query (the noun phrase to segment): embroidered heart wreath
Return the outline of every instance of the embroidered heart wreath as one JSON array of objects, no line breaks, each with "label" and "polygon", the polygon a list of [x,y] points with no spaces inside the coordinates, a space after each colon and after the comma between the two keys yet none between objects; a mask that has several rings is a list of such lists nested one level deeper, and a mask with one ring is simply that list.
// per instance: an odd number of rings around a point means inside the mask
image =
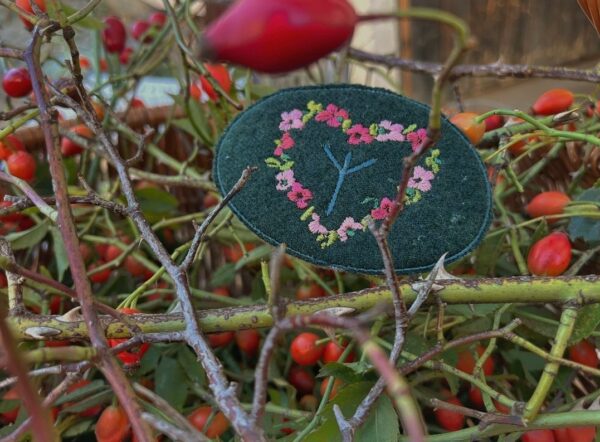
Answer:
[{"label": "embroidered heart wreath", "polygon": [[[287,89],[262,99],[238,115],[225,131],[216,148],[213,176],[220,192],[225,196],[235,184],[246,166],[257,166],[258,170],[229,204],[232,211],[251,231],[270,244],[286,243],[288,253],[318,265],[362,273],[383,273],[383,263],[376,243],[367,226],[371,220],[383,220],[390,213],[397,195],[404,158],[418,146],[425,133],[429,110],[427,106],[385,90],[352,85],[329,85]],[[441,137],[434,148],[420,159],[411,176],[404,196],[406,207],[391,229],[389,240],[396,271],[400,273],[415,273],[430,269],[443,253],[447,253],[446,263],[457,260],[478,244],[488,227],[491,217],[491,193],[486,170],[477,153],[458,129],[443,118]]]},{"label": "embroidered heart wreath", "polygon": [[[352,121],[348,111],[330,102],[324,109],[323,104],[310,100],[305,111],[297,109],[282,113],[279,128],[282,133],[281,138],[276,140],[273,155],[264,160],[267,166],[276,169],[276,190],[287,193],[287,197],[299,209],[304,210],[300,218],[303,222],[309,220],[308,227],[309,231],[314,234],[322,248],[329,247],[337,241],[345,242],[357,232],[365,231],[370,221],[386,219],[394,206],[395,196],[382,198],[366,197],[362,203],[374,203],[372,210],[358,221],[351,217],[346,217],[340,225],[331,229],[321,224],[321,216],[313,206],[309,204],[313,197],[313,192],[301,184],[301,179],[294,175],[294,164],[292,152],[295,142],[292,135],[294,131],[301,131],[312,121],[324,124],[332,128],[338,128],[348,136],[347,143],[352,146],[368,145],[374,141],[395,143],[410,142],[413,152],[417,150],[426,135],[426,130],[413,124],[406,128],[401,124],[385,120],[365,126]],[[426,167],[416,166],[409,181],[405,196],[405,204],[409,205],[421,201],[422,195],[432,189],[432,182],[440,169],[442,162],[439,149],[434,149],[425,161]],[[333,211],[338,193],[346,176],[373,165],[377,160],[372,159],[351,167],[352,151],[346,155],[343,167],[334,157],[328,144],[324,144],[323,148],[327,156],[338,171],[339,177],[334,193],[326,212],[328,216]]]}]

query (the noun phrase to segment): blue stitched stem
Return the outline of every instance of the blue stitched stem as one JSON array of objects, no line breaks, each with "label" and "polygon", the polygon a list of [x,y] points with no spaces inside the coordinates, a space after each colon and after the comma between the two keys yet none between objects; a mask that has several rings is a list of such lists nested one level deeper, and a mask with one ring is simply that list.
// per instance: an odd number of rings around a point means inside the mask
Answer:
[{"label": "blue stitched stem", "polygon": [[335,189],[326,211],[326,215],[329,216],[332,212],[335,206],[336,201],[346,176],[372,165],[378,160],[375,159],[371,159],[360,164],[348,170],[352,156],[352,152],[348,152],[345,158],[343,167],[340,165],[331,152],[329,144],[324,144],[323,147],[327,155],[338,171],[338,178]]}]

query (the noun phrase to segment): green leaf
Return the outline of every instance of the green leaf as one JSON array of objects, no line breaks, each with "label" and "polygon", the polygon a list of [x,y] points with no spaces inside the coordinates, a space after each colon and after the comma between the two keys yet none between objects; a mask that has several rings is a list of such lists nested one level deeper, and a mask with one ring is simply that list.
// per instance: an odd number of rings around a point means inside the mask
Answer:
[{"label": "green leaf", "polygon": [[184,372],[189,379],[200,386],[204,386],[206,383],[206,378],[204,370],[202,366],[198,360],[195,354],[186,346],[182,346],[177,353],[178,359],[180,365],[185,368]]},{"label": "green leaf", "polygon": [[176,410],[181,411],[188,395],[188,388],[185,380],[186,376],[181,366],[175,358],[163,357],[160,361],[156,369],[155,376],[155,390],[157,394],[169,402]]},{"label": "green leaf", "polygon": [[213,274],[210,283],[211,287],[217,287],[225,285],[229,285],[234,279],[236,272],[235,268],[235,264],[231,263],[226,263],[217,269]]},{"label": "green leaf", "polygon": [[59,405],[63,404],[67,402],[73,402],[90,396],[97,393],[105,390],[108,391],[106,384],[101,380],[95,380],[89,384],[77,389],[70,393],[64,395],[59,398],[55,403],[55,405]]},{"label": "green leaf", "polygon": [[394,407],[389,397],[385,394],[380,396],[364,425],[357,431],[355,441],[358,442],[369,442],[373,441],[384,442],[396,442],[400,436],[400,432],[398,420]]},{"label": "green leaf", "polygon": [[345,364],[336,362],[332,362],[325,365],[321,368],[317,376],[317,377],[321,378],[326,377],[333,376],[340,379],[345,382],[351,383],[354,382],[358,382],[364,378],[357,373],[350,367]]},{"label": "green leaf", "polygon": [[17,399],[3,399],[0,403],[0,413],[4,413],[8,411],[11,411],[15,409],[21,405],[21,401]]},{"label": "green leaf", "polygon": [[42,241],[48,232],[49,228],[48,220],[46,220],[38,224],[27,230],[6,235],[6,238],[10,243],[13,250],[29,249],[38,244]]},{"label": "green leaf", "polygon": [[[580,238],[588,244],[593,246],[600,245],[600,221],[597,219],[586,217],[574,217],[569,220],[568,231],[569,237],[573,240]],[[579,195],[575,200],[580,202],[585,201],[596,202],[596,203],[600,202],[600,188],[590,188]]]},{"label": "green leaf", "polygon": [[[345,417],[349,417],[353,414],[356,408],[369,391],[374,383],[368,382],[358,382],[341,388],[337,396],[326,405],[322,415],[323,423],[305,438],[303,442],[334,442],[341,441],[341,437],[333,411],[333,405],[337,404],[341,409]],[[358,430],[355,437],[355,441],[397,442],[399,435],[399,428],[398,419],[390,400],[386,395],[382,395],[378,400],[364,425]]]},{"label": "green leaf", "polygon": [[476,274],[490,276],[495,274],[496,265],[498,258],[502,251],[502,242],[504,239],[504,235],[497,235],[487,239],[477,248],[475,255],[476,256],[475,265]]},{"label": "green leaf", "polygon": [[91,430],[94,420],[90,419],[83,420],[77,419],[74,425],[71,426],[65,431],[61,434],[61,439],[72,438],[81,435]]},{"label": "green leaf", "polygon": [[177,212],[178,202],[176,197],[162,189],[151,187],[135,190],[135,193],[140,203],[140,207],[142,211],[151,222],[157,222],[166,216],[170,216]]},{"label": "green leaf", "polygon": [[156,367],[159,361],[161,355],[164,349],[159,345],[152,345],[144,355],[141,360],[139,368],[137,370],[137,374],[141,376],[145,375],[153,371]]},{"label": "green leaf", "polygon": [[569,340],[569,345],[572,345],[590,336],[592,332],[594,332],[600,323],[600,304],[593,304],[582,307],[579,312],[573,333]]},{"label": "green leaf", "polygon": [[[104,26],[102,22],[96,19],[89,14],[87,16],[77,22],[75,25],[94,30],[101,30]],[[61,6],[65,14],[69,16],[73,14],[79,10],[61,2]]]},{"label": "green leaf", "polygon": [[74,404],[67,407],[62,408],[61,413],[79,413],[89,409],[98,405],[101,405],[109,403],[113,397],[113,393],[111,390],[105,389]]},{"label": "green leaf", "polygon": [[53,248],[59,281],[62,281],[65,272],[69,267],[68,259],[67,254],[62,237],[59,231],[56,227],[52,227],[50,230],[53,242]]},{"label": "green leaf", "polygon": [[238,261],[235,266],[235,269],[238,270],[245,266],[245,265],[259,261],[271,254],[272,248],[270,245],[264,245],[257,247],[249,252]]}]

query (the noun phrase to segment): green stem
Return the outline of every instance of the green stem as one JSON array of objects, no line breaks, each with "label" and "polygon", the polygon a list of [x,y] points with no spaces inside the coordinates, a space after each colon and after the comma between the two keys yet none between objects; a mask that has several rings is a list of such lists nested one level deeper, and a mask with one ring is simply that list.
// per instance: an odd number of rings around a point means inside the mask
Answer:
[{"label": "green stem", "polygon": [[[539,412],[551,388],[560,366],[559,362],[550,361],[545,366],[536,388],[530,399],[526,405],[523,416],[527,420],[533,420]],[[573,307],[565,307],[560,319],[560,324],[557,330],[554,343],[550,353],[554,358],[562,358],[573,330],[577,316],[577,309]]]},{"label": "green stem", "polygon": [[[486,304],[509,303],[535,304],[577,302],[584,299],[586,303],[600,303],[600,277],[593,275],[588,276],[547,278],[536,277],[501,278],[463,281],[452,280],[435,282],[444,288],[435,294],[444,304]],[[269,327],[273,325],[273,320],[266,304],[232,308],[224,308],[197,312],[203,330],[207,332]],[[385,288],[375,288],[307,301],[290,302],[287,306],[286,315],[310,315],[328,308],[342,307],[351,308],[357,313],[369,310],[377,305],[391,303],[391,293]],[[10,317],[9,321],[17,338],[31,340],[32,336],[27,333],[27,328],[44,326],[56,329],[55,339],[87,338],[87,329],[83,322],[66,322],[58,320],[57,316],[32,315],[24,317]],[[155,315],[139,315],[133,319],[144,333],[181,331],[185,328],[181,314],[157,314]],[[130,327],[107,318],[107,337],[116,338],[132,337]],[[414,301],[417,294],[410,283],[404,283],[399,285],[408,305]]]}]

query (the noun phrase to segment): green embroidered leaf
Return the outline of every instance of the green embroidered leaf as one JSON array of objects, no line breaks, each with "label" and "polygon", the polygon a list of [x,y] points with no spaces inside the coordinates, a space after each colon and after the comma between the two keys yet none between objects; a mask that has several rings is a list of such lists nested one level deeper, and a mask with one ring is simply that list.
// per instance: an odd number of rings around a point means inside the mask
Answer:
[{"label": "green embroidered leaf", "polygon": [[301,216],[300,218],[302,221],[306,221],[312,214],[314,211],[314,206],[310,206]]},{"label": "green embroidered leaf", "polygon": [[181,366],[176,359],[168,357],[162,357],[156,369],[155,376],[155,390],[158,395],[170,403],[176,410],[181,411],[188,395],[188,388],[185,381],[186,376]]},{"label": "green embroidered leaf", "polygon": [[281,166],[281,164],[279,160],[275,158],[271,157],[269,157],[264,160],[267,166],[269,167],[276,168],[280,168]]},{"label": "green embroidered leaf", "polygon": [[406,128],[402,133],[405,134],[407,134],[414,131],[417,127],[417,125],[416,124],[412,124]]},{"label": "green embroidered leaf", "polygon": [[[573,240],[580,238],[588,244],[592,246],[600,245],[600,220],[590,217],[578,217],[570,218],[568,229],[569,237]],[[589,201],[595,203],[600,201],[600,188],[590,188],[579,195],[575,200],[579,202],[584,201]]]},{"label": "green embroidered leaf", "polygon": [[290,169],[294,166],[294,162],[292,161],[286,161],[284,164],[279,167],[279,168],[281,171],[285,171]]}]

